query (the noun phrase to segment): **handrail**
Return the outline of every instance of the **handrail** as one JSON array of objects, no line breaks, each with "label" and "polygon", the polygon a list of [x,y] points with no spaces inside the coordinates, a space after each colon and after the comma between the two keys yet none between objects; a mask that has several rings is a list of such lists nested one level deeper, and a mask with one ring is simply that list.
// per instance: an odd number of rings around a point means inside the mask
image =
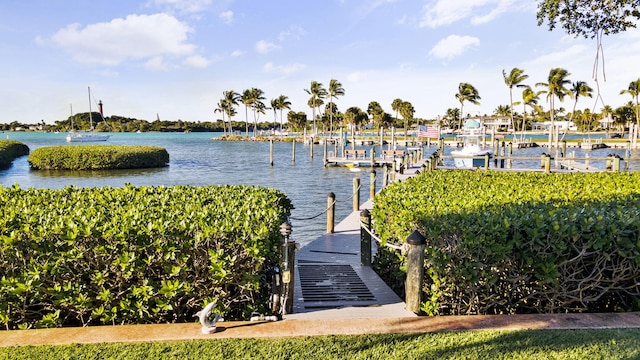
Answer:
[{"label": "handrail", "polygon": [[334,199],[332,203],[324,210],[318,214],[310,217],[302,218],[298,218],[290,216],[288,218],[292,220],[301,221],[305,221],[314,219],[324,214],[328,211],[333,207],[334,207],[335,203],[342,202],[346,202],[352,199],[361,188],[361,185],[359,185],[355,192],[349,197],[347,199],[343,200],[336,200]]},{"label": "handrail", "polygon": [[[363,225],[365,225],[361,220],[360,225],[361,229],[364,229],[372,238],[373,239],[381,245],[383,245],[383,243],[381,239],[375,235],[372,231],[365,226]],[[398,245],[390,244],[386,242],[385,241],[384,246],[397,250],[402,250],[403,248],[402,246]]]}]

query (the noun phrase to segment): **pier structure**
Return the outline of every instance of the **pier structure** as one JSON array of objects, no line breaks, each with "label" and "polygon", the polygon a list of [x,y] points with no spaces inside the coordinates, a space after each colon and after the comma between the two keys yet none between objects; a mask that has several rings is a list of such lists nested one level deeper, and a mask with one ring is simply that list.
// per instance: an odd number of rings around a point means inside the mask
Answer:
[{"label": "pier structure", "polygon": [[[293,313],[284,315],[285,320],[371,318],[417,318],[414,312],[407,310],[405,301],[392,291],[370,266],[371,253],[375,254],[378,244],[374,242],[371,252],[364,255],[369,258],[369,263],[363,261],[361,231],[361,212],[373,209],[373,199],[369,199],[334,227],[332,232],[326,233],[302,248],[295,254],[295,271]],[[402,174],[397,174],[395,181],[403,181],[421,172],[423,161],[409,164]]]}]

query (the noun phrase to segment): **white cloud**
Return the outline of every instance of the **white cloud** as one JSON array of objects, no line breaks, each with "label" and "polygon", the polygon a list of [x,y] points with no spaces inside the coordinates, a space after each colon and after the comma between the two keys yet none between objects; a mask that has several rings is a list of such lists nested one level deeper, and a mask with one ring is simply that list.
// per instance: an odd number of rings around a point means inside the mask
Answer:
[{"label": "white cloud", "polygon": [[515,0],[431,0],[423,8],[424,14],[420,24],[421,27],[428,27],[435,28],[441,26],[448,25],[466,18],[471,18],[471,23],[475,25],[487,23],[493,20],[501,14],[511,10],[523,8],[522,4],[514,6]]},{"label": "white cloud", "polygon": [[306,33],[302,27],[294,25],[290,25],[288,29],[280,32],[278,36],[278,41],[282,42],[288,39],[300,40]]},{"label": "white cloud", "polygon": [[363,18],[368,16],[371,13],[375,11],[380,7],[385,5],[388,4],[396,3],[398,1],[396,0],[377,0],[373,1],[369,1],[363,2],[363,3],[358,9],[358,15]]},{"label": "white cloud", "polygon": [[157,56],[148,60],[144,65],[145,68],[151,71],[157,71],[155,72],[165,71],[169,69],[169,65],[165,62],[163,57],[161,56]]},{"label": "white cloud", "polygon": [[219,14],[219,18],[226,24],[228,25],[233,23],[234,19],[234,15],[233,11],[227,10],[229,11],[225,11]]},{"label": "white cloud", "polygon": [[195,13],[204,11],[212,2],[212,0],[151,0],[146,4],[149,6],[153,6],[166,8],[186,13]]},{"label": "white cloud", "polygon": [[197,55],[193,56],[191,56],[186,58],[184,62],[184,64],[185,64],[191,67],[200,68],[206,68],[211,62],[211,61],[201,56]]},{"label": "white cloud", "polygon": [[255,48],[257,52],[261,54],[265,54],[276,49],[279,49],[280,47],[270,42],[263,40],[261,40],[256,43]]},{"label": "white cloud", "polygon": [[478,38],[470,36],[451,35],[446,38],[439,41],[431,50],[428,54],[437,58],[444,59],[451,59],[461,55],[471,47],[480,45],[480,41]]},{"label": "white cloud", "polygon": [[244,51],[240,50],[235,50],[233,51],[232,51],[230,55],[232,56],[230,57],[238,57],[244,55]]},{"label": "white cloud", "polygon": [[281,65],[275,65],[271,62],[267,62],[263,67],[263,71],[271,73],[278,73],[288,75],[298,72],[306,68],[305,64],[301,64],[295,63],[297,64]]},{"label": "white cloud", "polygon": [[54,43],[72,54],[75,60],[87,63],[97,63],[105,65],[117,65],[128,59],[143,59],[166,55],[179,56],[185,56],[193,53],[195,46],[187,42],[187,34],[193,31],[188,25],[167,14],[156,14],[152,15],[130,15],[125,18],[118,18],[108,22],[90,24],[83,28],[78,24],[72,24],[56,32],[51,38]]}]

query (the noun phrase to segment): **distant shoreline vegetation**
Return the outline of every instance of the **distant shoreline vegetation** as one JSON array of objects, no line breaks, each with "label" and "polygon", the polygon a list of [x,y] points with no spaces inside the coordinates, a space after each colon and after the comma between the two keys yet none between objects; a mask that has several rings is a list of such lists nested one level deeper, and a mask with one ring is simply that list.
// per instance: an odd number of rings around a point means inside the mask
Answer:
[{"label": "distant shoreline vegetation", "polygon": [[39,170],[102,170],[148,168],[155,168],[167,166],[169,162],[169,155],[165,148],[150,146],[92,146],[59,146],[45,147],[34,150],[29,156],[28,161],[32,169]]},{"label": "distant shoreline vegetation", "polygon": [[[95,127],[93,131],[100,132],[228,132],[229,125],[229,121],[223,122],[222,120],[210,121],[185,121],[179,120],[175,121],[161,120],[150,121],[125,117],[116,115],[104,118],[105,120],[96,121],[95,119],[102,119],[100,113],[96,112],[91,113]],[[30,124],[20,123],[15,121],[8,124],[0,124],[0,131],[67,132],[73,130],[86,129],[90,128],[89,112],[72,115],[67,120],[55,121],[54,125],[48,124],[43,121],[35,124]],[[260,122],[254,125],[256,130],[264,132],[280,128],[281,124],[273,122]],[[231,121],[231,128],[244,130],[246,126],[245,121]]]},{"label": "distant shoreline vegetation", "polygon": [[218,137],[211,138],[211,140],[224,141],[267,141],[272,140],[278,142],[293,142],[294,140],[298,142],[302,142],[304,138],[297,136],[294,137],[290,136],[268,135],[247,136],[232,134],[233,135],[226,134]]}]

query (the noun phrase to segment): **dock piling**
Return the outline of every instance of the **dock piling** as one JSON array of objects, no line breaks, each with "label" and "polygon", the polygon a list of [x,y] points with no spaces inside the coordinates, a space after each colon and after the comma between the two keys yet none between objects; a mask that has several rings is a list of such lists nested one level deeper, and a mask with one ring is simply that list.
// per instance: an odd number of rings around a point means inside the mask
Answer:
[{"label": "dock piling", "polygon": [[422,285],[424,277],[424,253],[426,246],[426,238],[416,230],[415,230],[407,237],[406,242],[408,247],[408,251],[406,256],[407,262],[405,289],[406,295],[405,302],[406,306],[406,310],[416,313],[420,312]]},{"label": "dock piling", "polygon": [[353,180],[353,211],[359,211],[360,201],[360,178],[356,176]]},{"label": "dock piling", "polygon": [[360,228],[361,250],[360,248],[361,256],[361,265],[371,267],[371,237],[370,233],[371,227],[371,216],[369,210],[365,209],[360,212],[361,230]]},{"label": "dock piling", "polygon": [[292,163],[295,164],[296,147],[296,143],[295,139],[293,139],[292,144]]},{"label": "dock piling", "polygon": [[326,139],[325,139],[323,143],[323,162],[325,168],[328,164],[328,145]]},{"label": "dock piling", "polygon": [[551,171],[551,155],[547,154],[545,156],[545,163],[544,165],[545,173],[550,173]]},{"label": "dock piling", "polygon": [[281,225],[280,230],[283,237],[280,243],[281,247],[281,256],[282,262],[281,266],[282,272],[282,291],[280,297],[282,304],[283,315],[293,313],[294,283],[295,275],[294,277],[295,263],[295,251],[296,245],[295,241],[290,239],[291,229],[291,224],[286,222]]},{"label": "dock piling", "polygon": [[370,173],[370,199],[373,199],[375,195],[376,191],[376,181],[377,175],[375,170],[372,166]]},{"label": "dock piling", "polygon": [[269,140],[270,144],[270,166],[273,166],[274,164],[274,154],[273,156],[274,148],[274,144],[273,139],[271,139]]},{"label": "dock piling", "polygon": [[332,191],[328,194],[327,205],[328,209],[327,214],[327,233],[334,233],[334,228],[335,206],[335,195]]},{"label": "dock piling", "polygon": [[383,164],[383,180],[382,187],[385,188],[389,183],[389,173],[388,171],[389,169],[387,164]]},{"label": "dock piling", "polygon": [[620,168],[621,158],[617,155],[615,155],[613,159],[613,168],[612,166],[613,172],[620,172]]}]

